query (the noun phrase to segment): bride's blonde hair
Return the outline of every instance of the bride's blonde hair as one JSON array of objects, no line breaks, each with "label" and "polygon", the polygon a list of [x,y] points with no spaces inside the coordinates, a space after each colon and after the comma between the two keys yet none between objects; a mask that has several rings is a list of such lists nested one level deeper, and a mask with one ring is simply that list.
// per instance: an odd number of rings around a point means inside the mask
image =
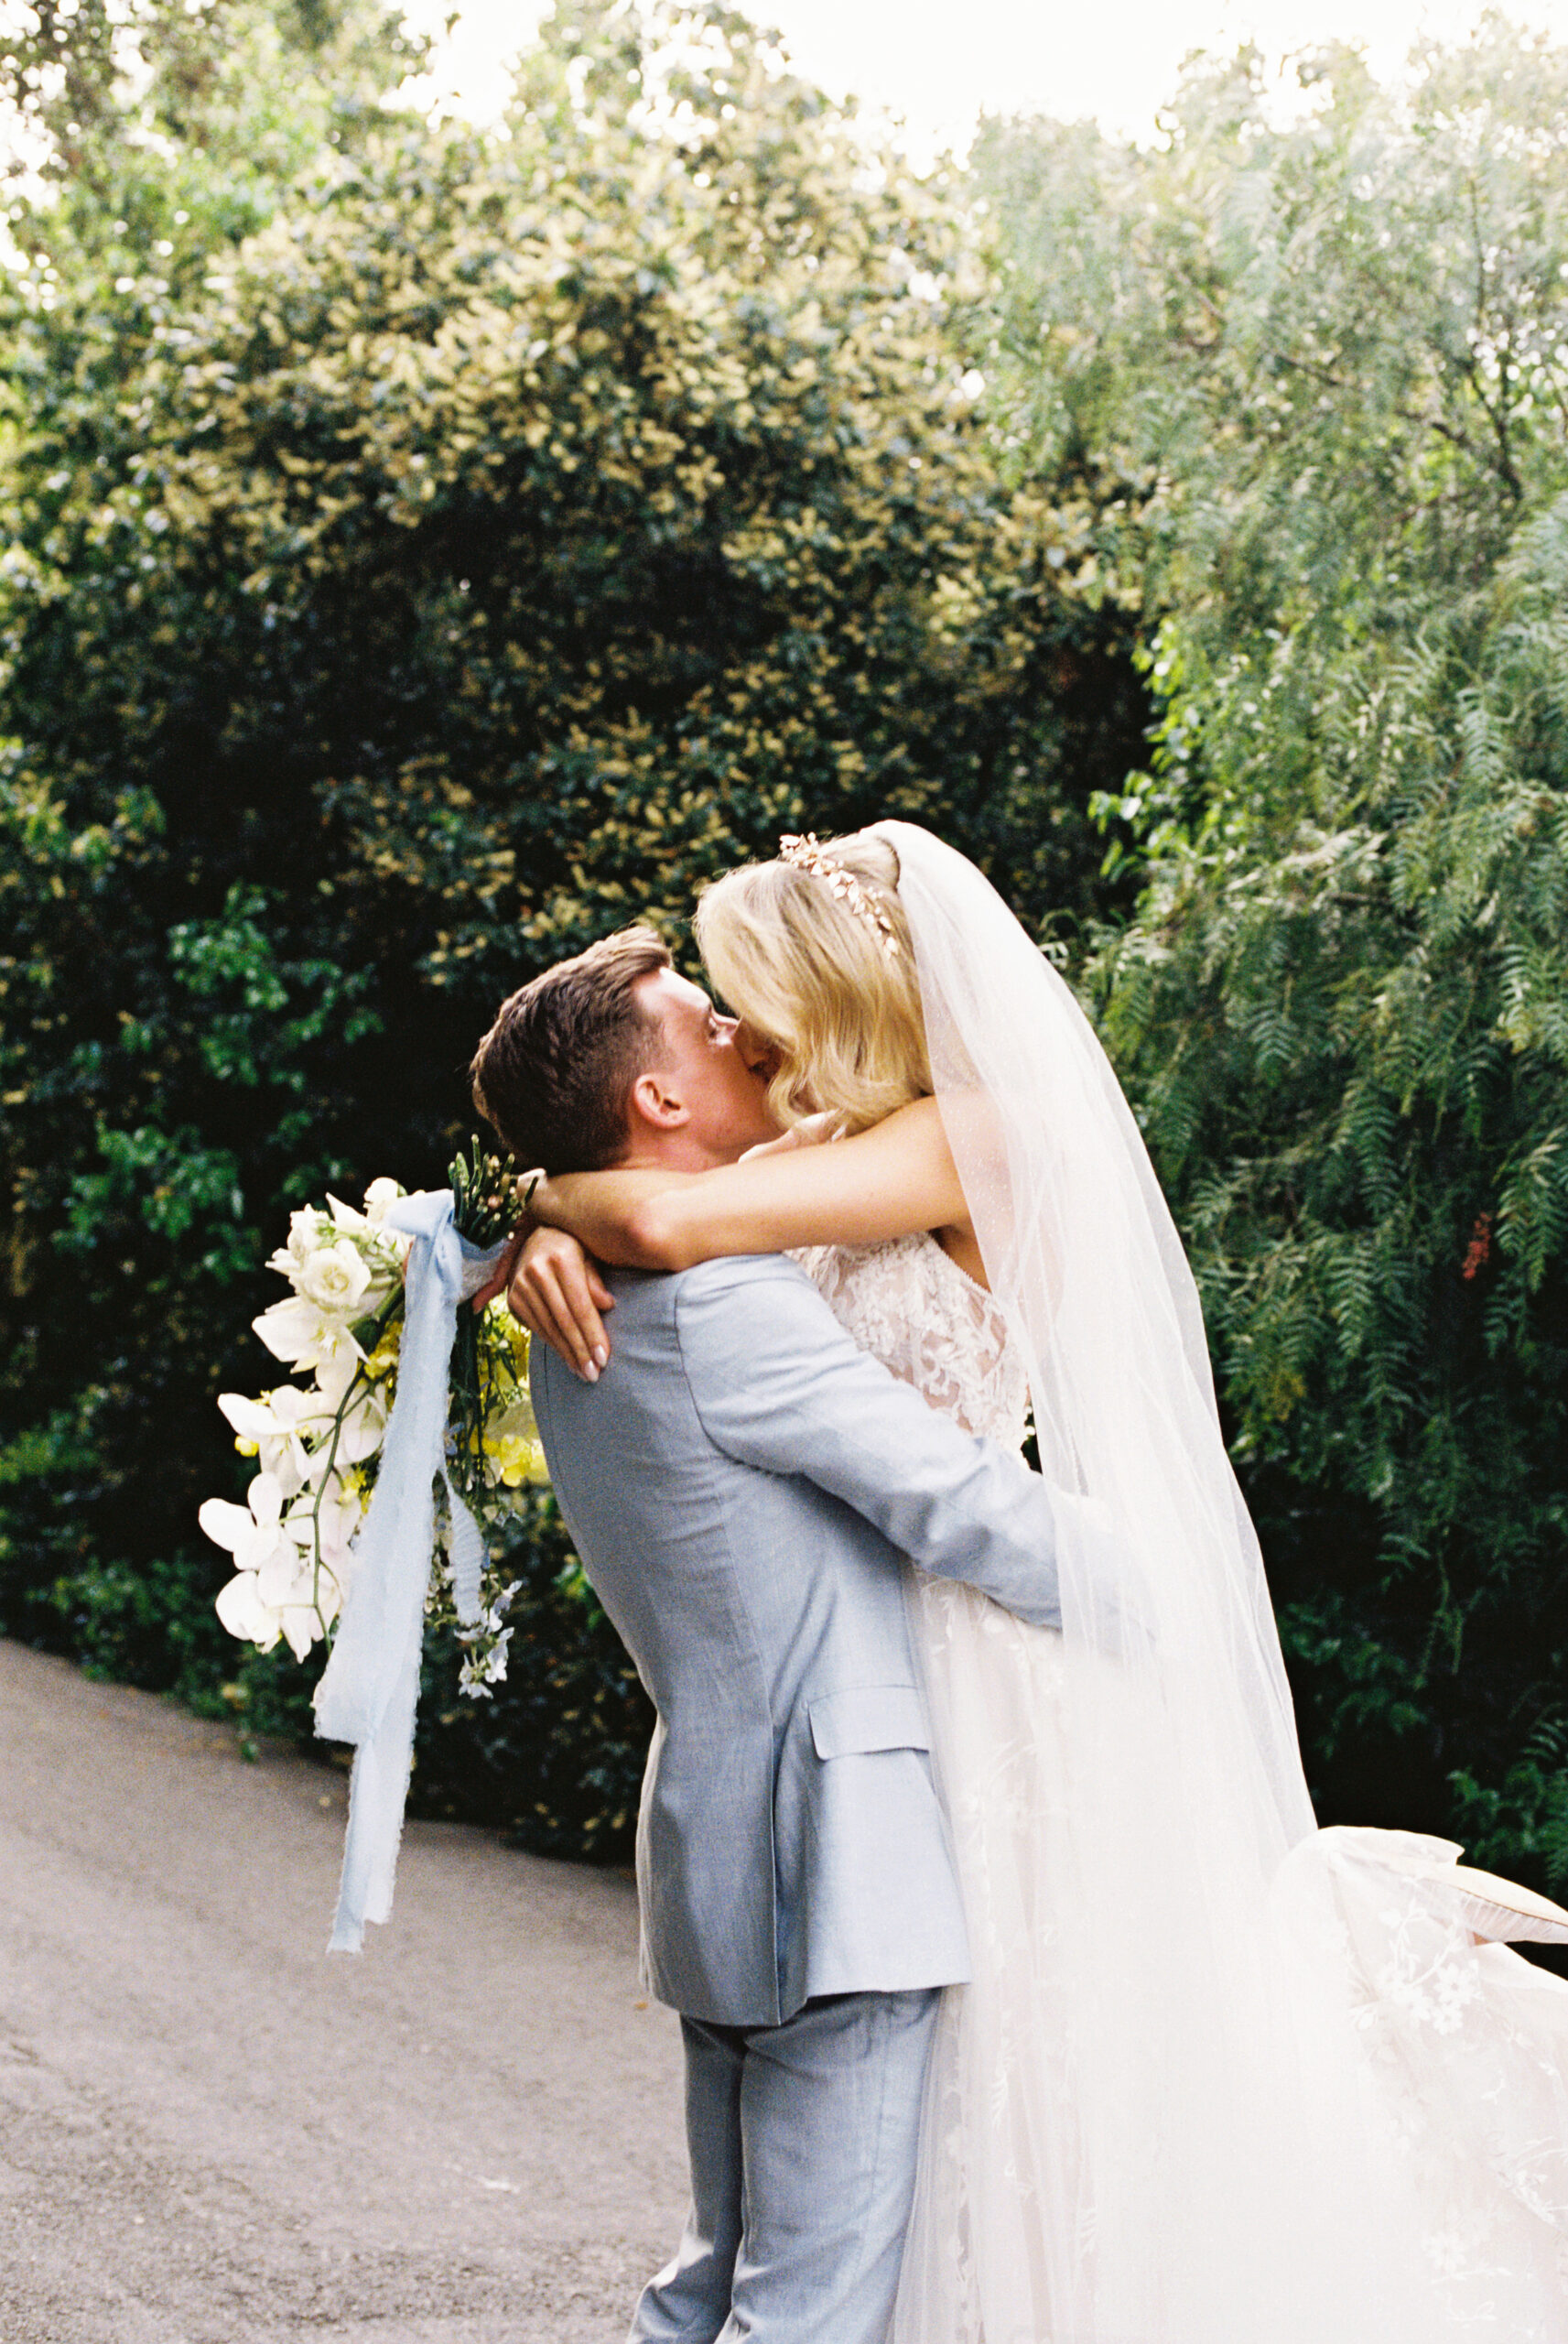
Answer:
[{"label": "bride's blonde hair", "polygon": [[[775,1115],[787,1125],[823,1112],[844,1134],[863,1131],[933,1088],[911,936],[898,894],[899,864],[892,843],[870,830],[824,841],[816,856],[796,862],[781,859],[734,870],[708,886],[698,902],[693,928],[705,966],[723,1001],[780,1055],[768,1095]],[[832,871],[848,874],[856,889],[833,886]]]}]

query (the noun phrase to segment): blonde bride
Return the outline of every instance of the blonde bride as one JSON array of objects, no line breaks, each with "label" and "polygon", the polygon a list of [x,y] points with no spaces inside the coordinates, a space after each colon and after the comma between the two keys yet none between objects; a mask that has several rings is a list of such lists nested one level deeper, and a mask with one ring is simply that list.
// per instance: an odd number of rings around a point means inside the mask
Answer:
[{"label": "blonde bride", "polygon": [[1542,2344],[1568,2338],[1568,1991],[1498,1940],[1568,1935],[1568,1915],[1458,1865],[1453,1845],[1411,1834],[1316,1829],[1260,1553],[1220,1437],[1195,1287],[1132,1117],[1082,1012],[979,871],[923,830],[892,821],[827,844],[792,838],[775,861],[730,874],[703,895],[695,926],[708,971],[767,1067],[783,1139],[729,1167],[687,1176],[614,1170],[544,1181],[512,1293],[517,1313],[590,1377],[610,1362],[609,1294],[588,1260],[671,1272],[718,1253],[794,1250],[855,1339],[968,1427],[1021,1448],[1031,1428],[1047,1477],[1087,1501],[1060,1557],[1063,1633],[1027,1628],[967,1589],[912,1576],[909,1594],[971,1938],[972,1984],[948,1991],[928,2089],[922,2164],[893,2333],[897,2344],[1420,2344],[1478,2335]]}]

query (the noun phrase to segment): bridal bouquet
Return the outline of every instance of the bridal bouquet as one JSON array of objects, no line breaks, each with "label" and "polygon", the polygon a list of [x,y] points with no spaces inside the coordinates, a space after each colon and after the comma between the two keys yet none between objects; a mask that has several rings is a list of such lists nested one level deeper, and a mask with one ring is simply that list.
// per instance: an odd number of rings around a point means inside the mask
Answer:
[{"label": "bridal bouquet", "polygon": [[[308,1205],[292,1214],[287,1243],[269,1258],[293,1291],[252,1322],[269,1351],[299,1378],[253,1398],[230,1392],[218,1399],[241,1452],[260,1461],[243,1506],[211,1498],[199,1511],[203,1532],[233,1557],[236,1573],[215,1599],[219,1618],[232,1634],[268,1651],[284,1638],[298,1660],[333,1630],[354,1571],[357,1536],[371,1503],[397,1384],[405,1311],[404,1273],[412,1240],[386,1223],[387,1210],[405,1193],[395,1180],[373,1181],[360,1212],[329,1195],[326,1210]],[[426,1616],[438,1623],[455,1622],[449,1487],[459,1494],[481,1531],[515,1509],[521,1489],[547,1479],[528,1393],[528,1339],[499,1297],[480,1314],[460,1306],[451,1360],[445,1469],[437,1487],[436,1550]],[[481,1248],[507,1234],[517,1212],[510,1168],[475,1143],[450,1168],[457,1231]],[[515,1590],[487,1554],[481,1571],[478,1617],[457,1631],[465,1648],[461,1691],[481,1698],[504,1676],[511,1631],[504,1619]]]}]

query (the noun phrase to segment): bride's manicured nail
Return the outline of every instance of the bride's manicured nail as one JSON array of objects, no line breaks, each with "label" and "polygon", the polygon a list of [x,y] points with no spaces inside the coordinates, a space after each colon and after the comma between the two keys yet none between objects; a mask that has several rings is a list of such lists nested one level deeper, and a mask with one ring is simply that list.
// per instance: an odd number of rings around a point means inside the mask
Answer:
[{"label": "bride's manicured nail", "polygon": [[602,1369],[607,1365],[608,1356],[607,1351],[602,1345],[594,1349],[591,1355],[594,1365],[599,1369]]},{"label": "bride's manicured nail", "polygon": [[598,1380],[599,1369],[591,1359],[584,1363],[582,1371],[584,1379],[591,1383]]}]

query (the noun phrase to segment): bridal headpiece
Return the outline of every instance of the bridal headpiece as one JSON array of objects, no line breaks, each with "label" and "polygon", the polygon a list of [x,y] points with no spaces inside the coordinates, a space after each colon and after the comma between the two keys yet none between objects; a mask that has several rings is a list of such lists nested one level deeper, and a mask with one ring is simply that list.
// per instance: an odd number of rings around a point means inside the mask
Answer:
[{"label": "bridal headpiece", "polygon": [[888,914],[872,897],[855,874],[834,858],[813,834],[787,834],[780,839],[779,859],[822,880],[840,901],[871,928],[888,959],[897,959],[900,951],[899,940]]}]

